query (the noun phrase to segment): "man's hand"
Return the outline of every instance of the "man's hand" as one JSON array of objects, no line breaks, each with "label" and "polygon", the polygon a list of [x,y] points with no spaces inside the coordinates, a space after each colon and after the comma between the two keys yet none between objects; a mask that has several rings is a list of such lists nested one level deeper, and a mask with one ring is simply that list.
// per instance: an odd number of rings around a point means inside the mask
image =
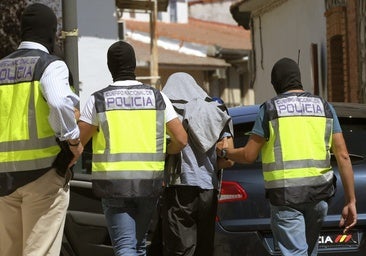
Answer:
[{"label": "man's hand", "polygon": [[345,205],[342,211],[342,215],[339,224],[340,227],[344,227],[343,233],[345,233],[349,231],[357,222],[357,213],[355,203],[347,203],[349,204]]},{"label": "man's hand", "polygon": [[[221,157],[222,158],[226,158],[226,152],[223,156],[223,149],[227,149],[229,145],[228,143],[228,139],[229,138],[225,137],[223,139],[218,142],[217,143],[216,148],[216,152],[217,156]],[[218,146],[219,143],[219,148]],[[222,149],[219,149],[220,148]]]},{"label": "man's hand", "polygon": [[223,149],[227,150],[228,149],[233,149],[234,147],[233,138],[231,137],[224,137],[223,139],[216,143],[216,152],[218,157],[217,160],[217,167],[220,169],[228,168],[234,165],[234,161],[231,160],[226,157],[226,152],[223,152]]},{"label": "man's hand", "polygon": [[81,155],[83,153],[84,149],[83,144],[81,144],[81,142],[79,138],[77,139],[72,139],[68,141],[69,148],[72,153],[74,156],[72,160],[70,162],[68,167],[70,168],[70,167],[74,165]]},{"label": "man's hand", "polygon": [[222,147],[223,149],[227,149],[228,147],[228,139],[229,138],[225,137],[219,142],[222,142]]},{"label": "man's hand", "polygon": [[[220,155],[221,150],[225,148],[225,143],[226,145],[226,149],[227,147],[227,138],[225,138],[216,143],[216,151],[217,155]],[[226,140],[226,144],[225,142]]]},{"label": "man's hand", "polygon": [[78,143],[78,145],[74,146],[73,146],[69,144],[69,148],[71,152],[72,152],[74,156],[72,160],[70,162],[68,167],[70,168],[72,166],[76,163],[78,159],[81,155],[83,151],[84,147],[83,147],[82,143]]}]

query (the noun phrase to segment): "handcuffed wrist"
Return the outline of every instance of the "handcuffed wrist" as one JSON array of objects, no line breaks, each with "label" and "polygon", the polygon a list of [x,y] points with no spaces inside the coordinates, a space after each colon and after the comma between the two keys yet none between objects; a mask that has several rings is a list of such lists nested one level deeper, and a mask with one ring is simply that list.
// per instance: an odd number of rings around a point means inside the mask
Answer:
[{"label": "handcuffed wrist", "polygon": [[221,149],[219,153],[219,157],[222,158],[226,158],[227,156],[227,150],[225,149]]},{"label": "handcuffed wrist", "polygon": [[81,141],[80,142],[80,138],[77,139],[69,140],[68,141],[68,145],[71,146],[78,146],[79,145]]}]

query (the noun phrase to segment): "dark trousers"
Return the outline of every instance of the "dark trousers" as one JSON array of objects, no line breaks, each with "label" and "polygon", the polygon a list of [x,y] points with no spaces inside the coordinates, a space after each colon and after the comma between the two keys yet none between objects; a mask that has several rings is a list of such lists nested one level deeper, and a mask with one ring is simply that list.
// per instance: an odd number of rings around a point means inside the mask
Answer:
[{"label": "dark trousers", "polygon": [[[192,186],[176,186],[170,187],[164,189],[160,204],[160,218],[161,223],[157,228],[157,234],[160,227],[161,229],[161,241],[163,254],[160,255],[169,256],[212,256],[213,250],[215,227],[215,220],[217,208],[217,190],[205,190]],[[152,248],[157,248],[157,244],[159,239],[156,233],[152,242]],[[152,253],[148,255],[158,255]]]}]

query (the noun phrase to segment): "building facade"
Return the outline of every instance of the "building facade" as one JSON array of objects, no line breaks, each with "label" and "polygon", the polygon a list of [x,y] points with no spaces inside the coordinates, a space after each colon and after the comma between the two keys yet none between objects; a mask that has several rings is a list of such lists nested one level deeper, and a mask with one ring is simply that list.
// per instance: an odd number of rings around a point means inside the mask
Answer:
[{"label": "building facade", "polygon": [[269,90],[270,84],[270,74],[272,66],[279,58],[288,57],[298,62],[302,73],[302,81],[304,89],[334,102],[345,102],[366,103],[365,85],[366,81],[366,45],[365,41],[366,19],[366,0],[309,0],[305,1],[299,0],[243,0],[232,5],[231,12],[236,21],[245,28],[250,30],[252,35],[253,62],[252,82],[255,94],[255,102],[259,103],[274,95],[274,90]]},{"label": "building facade", "polygon": [[366,103],[365,80],[366,65],[365,56],[366,49],[365,40],[365,31],[366,1],[334,0],[326,0],[326,10],[325,14],[327,27],[327,54],[328,100],[338,102],[357,102]]},{"label": "building facade", "polygon": [[[126,40],[134,46],[137,58],[137,65],[136,74],[141,81],[161,89],[170,75],[175,72],[186,72],[192,75],[209,95],[222,98],[228,106],[248,105],[254,103],[253,93],[249,87],[250,70],[248,66],[248,58],[250,51],[250,42],[249,33],[240,26],[189,18],[188,1],[170,1],[165,11],[159,11],[157,15],[158,18],[154,24],[157,53],[154,58],[151,41],[152,35],[151,10],[133,9],[138,1],[125,1],[113,0],[103,1],[103,8],[99,0],[77,0],[79,33],[79,60],[81,99],[82,106],[89,94],[111,82],[106,63],[106,51],[112,42],[118,40]],[[151,67],[154,62],[158,62],[158,80],[152,82]],[[122,6],[130,5],[130,8],[120,9],[117,2],[122,2]],[[95,71],[90,67],[91,62],[98,66]],[[226,12],[229,17],[230,13],[228,8]]]}]

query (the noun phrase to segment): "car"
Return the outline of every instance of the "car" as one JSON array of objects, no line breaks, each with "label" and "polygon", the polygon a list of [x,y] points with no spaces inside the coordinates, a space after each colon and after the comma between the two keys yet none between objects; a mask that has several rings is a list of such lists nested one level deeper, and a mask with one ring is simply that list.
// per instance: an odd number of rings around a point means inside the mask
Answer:
[{"label": "car", "polygon": [[[217,214],[214,256],[238,256],[251,255],[256,256],[281,255],[279,249],[274,242],[270,227],[270,215],[269,204],[265,197],[264,184],[261,168],[260,156],[254,164],[237,164],[223,171],[221,190]],[[328,214],[324,222],[319,239],[319,255],[345,256],[358,255],[366,255],[366,198],[363,191],[366,186],[366,105],[347,103],[332,103],[339,117],[340,122],[352,162],[354,173],[358,215],[358,223],[349,233],[343,234],[339,224],[340,216],[344,203],[344,193],[334,157],[332,155],[332,165],[337,177],[337,191],[335,196],[330,200]],[[236,148],[245,145],[259,109],[259,105],[229,108],[229,113],[232,117],[234,126],[234,144]]]},{"label": "car", "polygon": [[[223,171],[216,225],[215,248],[214,256],[238,256],[251,255],[255,256],[280,255],[279,251],[274,244],[269,225],[269,206],[264,194],[264,186],[260,158],[254,164],[237,164]],[[319,239],[320,245],[319,255],[345,256],[352,255],[366,255],[366,199],[363,195],[366,184],[366,149],[365,145],[366,137],[366,105],[345,103],[332,103],[338,114],[352,161],[355,175],[355,179],[358,213],[358,224],[349,234],[342,234],[342,229],[338,227],[341,210],[343,206],[343,189],[338,176],[338,189],[335,197],[331,200],[328,213]],[[70,202],[66,218],[61,252],[61,256],[114,256],[99,197],[95,197],[91,189],[91,146],[89,142],[85,148],[83,155],[74,168],[74,175],[70,183]],[[252,105],[229,108],[229,113],[233,119],[235,136],[234,141],[236,147],[245,145],[259,109],[259,105]],[[336,168],[334,168],[336,175],[339,176]]]}]

